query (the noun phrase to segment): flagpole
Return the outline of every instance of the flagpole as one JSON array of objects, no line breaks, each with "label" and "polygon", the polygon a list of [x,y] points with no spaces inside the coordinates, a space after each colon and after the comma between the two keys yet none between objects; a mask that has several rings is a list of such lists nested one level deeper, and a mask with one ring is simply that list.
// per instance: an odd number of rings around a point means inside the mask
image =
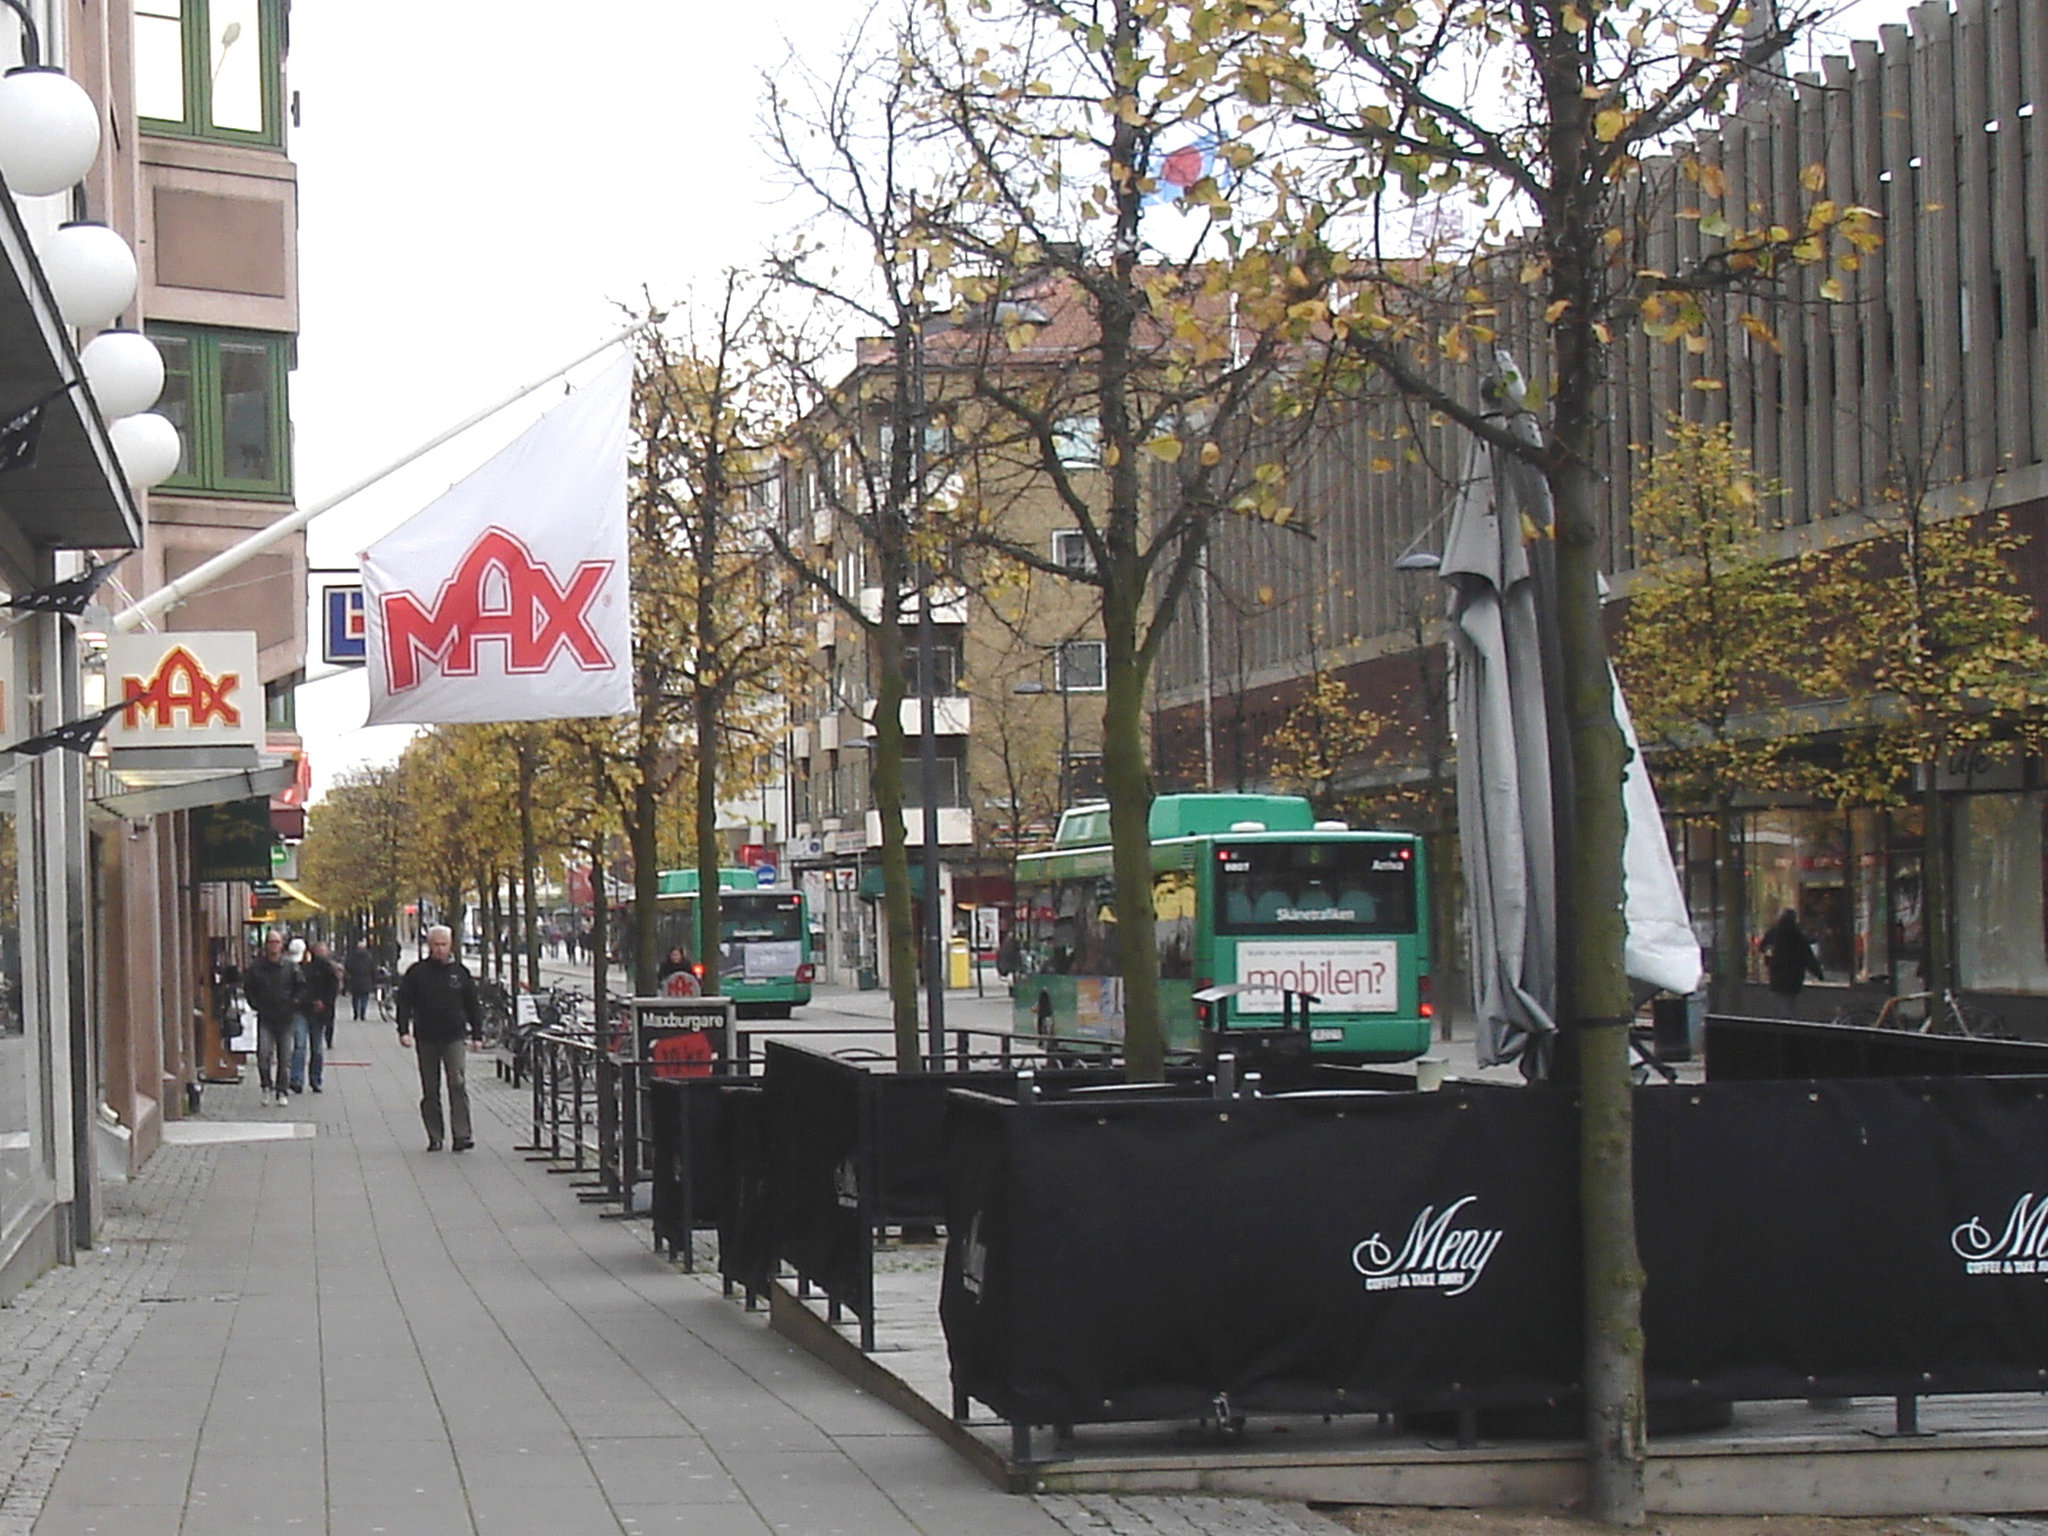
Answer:
[{"label": "flagpole", "polygon": [[350,500],[383,479],[548,385],[592,358],[627,341],[652,322],[643,319],[500,400],[484,408],[322,502],[292,512],[162,586],[114,616],[111,627],[118,632],[126,632],[154,619],[258,554],[307,526],[313,519]]}]

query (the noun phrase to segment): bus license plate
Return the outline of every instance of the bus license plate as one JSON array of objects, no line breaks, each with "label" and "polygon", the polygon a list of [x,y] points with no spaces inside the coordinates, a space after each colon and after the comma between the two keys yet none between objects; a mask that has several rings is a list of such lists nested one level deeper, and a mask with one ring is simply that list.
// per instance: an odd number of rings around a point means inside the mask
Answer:
[{"label": "bus license plate", "polygon": [[1340,1028],[1312,1028],[1311,1033],[1311,1043],[1340,1042],[1344,1039],[1344,1031]]}]

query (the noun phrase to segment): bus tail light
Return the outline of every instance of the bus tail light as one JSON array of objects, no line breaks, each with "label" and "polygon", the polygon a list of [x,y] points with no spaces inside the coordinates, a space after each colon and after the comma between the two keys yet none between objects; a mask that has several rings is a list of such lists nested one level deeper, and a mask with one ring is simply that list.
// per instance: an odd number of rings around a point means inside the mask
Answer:
[{"label": "bus tail light", "polygon": [[692,964],[690,968],[692,973],[700,982],[704,977],[706,973],[706,966],[701,962],[697,962]]},{"label": "bus tail light", "polygon": [[1431,999],[1431,978],[1427,975],[1423,975],[1418,978],[1419,1017],[1426,1019],[1432,1018],[1434,1013],[1433,1003]]},{"label": "bus tail light", "polygon": [[813,983],[815,976],[815,966],[809,962],[798,965],[795,975],[795,979],[798,983],[807,985]]}]

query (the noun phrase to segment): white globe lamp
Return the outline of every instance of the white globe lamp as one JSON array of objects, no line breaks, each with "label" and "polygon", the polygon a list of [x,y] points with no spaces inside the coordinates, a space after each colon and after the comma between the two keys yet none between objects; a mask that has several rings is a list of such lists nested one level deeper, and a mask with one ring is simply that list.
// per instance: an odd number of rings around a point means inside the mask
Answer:
[{"label": "white globe lamp", "polygon": [[82,221],[64,224],[46,241],[40,254],[45,275],[64,322],[76,328],[89,329],[107,325],[127,309],[136,294],[138,270],[134,253],[120,235],[102,223]]},{"label": "white globe lamp", "polygon": [[104,420],[110,422],[149,410],[160,397],[166,377],[162,355],[150,339],[138,331],[116,328],[97,335],[81,349],[80,358],[89,385]]},{"label": "white globe lamp", "polygon": [[0,77],[0,175],[9,190],[19,195],[42,196],[63,192],[81,182],[95,159],[102,139],[97,110],[85,89],[59,69],[31,65],[11,69]]},{"label": "white globe lamp", "polygon": [[151,411],[122,417],[107,429],[125,478],[132,490],[145,491],[161,483],[176,471],[181,457],[181,442],[175,426],[163,416]]}]

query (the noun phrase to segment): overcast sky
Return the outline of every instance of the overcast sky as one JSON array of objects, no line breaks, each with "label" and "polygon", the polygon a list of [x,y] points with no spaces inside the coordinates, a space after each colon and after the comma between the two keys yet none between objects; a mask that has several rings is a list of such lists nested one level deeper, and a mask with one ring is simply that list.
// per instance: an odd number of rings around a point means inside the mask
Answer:
[{"label": "overcast sky", "polygon": [[[315,504],[613,333],[644,287],[665,303],[731,264],[752,264],[793,217],[758,146],[757,105],[761,72],[784,63],[792,46],[823,62],[860,9],[846,0],[763,0],[720,6],[701,0],[495,0],[416,0],[370,7],[320,0],[293,6],[289,88],[301,105],[290,147],[299,169],[301,333],[292,396],[299,505]],[[558,393],[473,433],[311,525],[312,565],[353,566],[356,552],[467,473]],[[299,721],[314,762],[316,790],[349,764],[395,757],[408,728],[359,729],[367,701],[359,672],[300,690]],[[1849,27],[1859,36],[1903,14],[1905,0],[1864,0]],[[308,670],[321,673],[316,631]]]}]

